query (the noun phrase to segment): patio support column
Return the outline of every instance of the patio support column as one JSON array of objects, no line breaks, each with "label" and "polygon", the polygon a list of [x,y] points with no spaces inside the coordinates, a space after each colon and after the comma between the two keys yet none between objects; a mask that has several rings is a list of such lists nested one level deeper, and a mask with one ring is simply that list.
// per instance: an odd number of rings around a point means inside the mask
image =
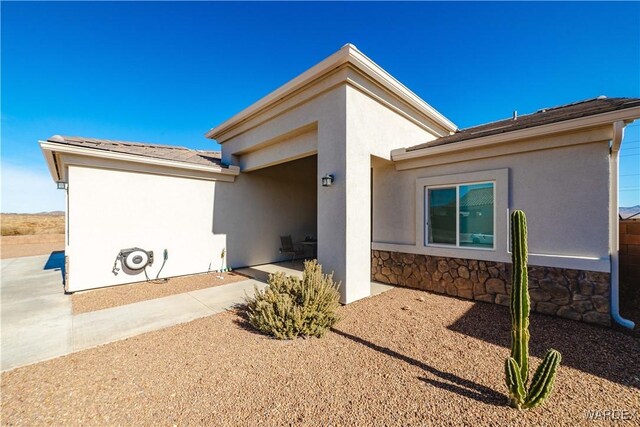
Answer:
[{"label": "patio support column", "polygon": [[[343,282],[340,290],[342,303],[349,303],[370,295],[370,160],[370,156],[366,148],[348,138],[346,114],[346,87],[343,87],[331,113],[336,115],[337,120],[320,121],[318,129],[318,209],[317,213],[318,241],[318,259],[327,273],[333,271],[335,280]],[[332,187],[321,187],[321,177],[328,173],[335,175]]]}]

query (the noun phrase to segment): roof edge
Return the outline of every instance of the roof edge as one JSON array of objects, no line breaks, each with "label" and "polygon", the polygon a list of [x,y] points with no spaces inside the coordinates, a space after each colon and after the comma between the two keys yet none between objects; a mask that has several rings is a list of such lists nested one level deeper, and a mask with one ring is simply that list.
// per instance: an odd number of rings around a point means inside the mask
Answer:
[{"label": "roof edge", "polygon": [[465,150],[475,149],[481,147],[502,144],[514,141],[544,136],[556,133],[569,132],[573,130],[579,130],[591,127],[607,125],[619,121],[635,120],[640,117],[640,106],[583,117],[506,132],[447,144],[408,151],[408,147],[392,150],[391,157],[394,162]]},{"label": "roof edge", "polygon": [[69,154],[87,157],[122,161],[132,163],[169,167],[179,169],[214,173],[224,175],[230,175],[235,176],[239,175],[240,171],[238,166],[231,165],[227,167],[199,165],[198,164],[158,158],[135,154],[124,153],[93,149],[93,148],[73,146],[58,142],[47,140],[48,141],[39,140],[38,142],[46,160],[50,172],[54,181],[60,181],[62,178],[56,164],[56,154]]},{"label": "roof edge", "polygon": [[356,48],[353,44],[347,43],[339,50],[246,108],[204,134],[207,138],[216,139],[238,124],[256,115],[302,87],[321,78],[341,65],[349,64],[374,80],[374,81],[448,131],[453,132],[457,130],[457,126],[434,108],[414,93],[381,67]]},{"label": "roof edge", "polygon": [[[77,142],[75,139],[81,140],[85,142],[95,143],[97,141],[103,143],[120,144],[124,144],[137,147],[158,148],[186,151],[209,154],[216,153],[220,154],[221,151],[202,150],[194,149],[183,146],[163,144],[147,142],[132,141],[89,137],[64,135],[56,134],[46,139],[46,141],[51,142],[66,144],[70,141]],[[97,146],[96,149],[100,149]]]},{"label": "roof edge", "polygon": [[46,163],[51,176],[54,182],[59,182],[63,178],[61,177],[58,169],[56,160],[54,156],[54,151],[42,146],[45,141],[38,141]]}]

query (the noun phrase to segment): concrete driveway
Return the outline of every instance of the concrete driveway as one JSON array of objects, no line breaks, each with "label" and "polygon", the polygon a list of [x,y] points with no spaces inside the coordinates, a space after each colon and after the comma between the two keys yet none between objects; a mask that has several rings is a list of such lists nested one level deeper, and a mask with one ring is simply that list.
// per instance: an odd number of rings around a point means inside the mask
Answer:
[{"label": "concrete driveway", "polygon": [[64,252],[55,252],[50,255],[7,259],[1,261],[0,312],[1,343],[0,350],[0,368],[3,370],[37,361],[44,360],[66,354],[72,346],[72,311],[71,300],[64,292],[62,280],[62,268],[64,264]]},{"label": "concrete driveway", "polygon": [[3,371],[64,355],[81,350],[218,313],[243,302],[246,294],[252,294],[254,285],[263,288],[265,284],[255,280],[246,280],[229,284],[92,312],[73,315],[70,295],[64,295],[62,279],[64,256],[63,252],[55,252],[51,255],[8,259],[1,261],[0,309],[1,315],[0,369]]}]

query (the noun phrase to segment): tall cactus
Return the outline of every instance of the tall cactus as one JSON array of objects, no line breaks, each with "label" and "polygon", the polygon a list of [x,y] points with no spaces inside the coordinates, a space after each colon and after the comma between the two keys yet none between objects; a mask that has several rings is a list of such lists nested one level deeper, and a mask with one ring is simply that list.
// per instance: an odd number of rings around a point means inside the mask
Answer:
[{"label": "tall cactus", "polygon": [[551,393],[557,370],[561,360],[561,354],[553,349],[548,350],[543,361],[536,371],[528,389],[527,385],[529,365],[528,361],[529,321],[530,302],[528,288],[527,265],[527,232],[526,217],[524,212],[516,210],[511,215],[512,284],[510,310],[511,308],[512,329],[511,334],[512,340],[510,357],[505,361],[505,370],[506,384],[509,391],[509,402],[511,406],[520,409],[527,409],[539,406],[548,398]]}]

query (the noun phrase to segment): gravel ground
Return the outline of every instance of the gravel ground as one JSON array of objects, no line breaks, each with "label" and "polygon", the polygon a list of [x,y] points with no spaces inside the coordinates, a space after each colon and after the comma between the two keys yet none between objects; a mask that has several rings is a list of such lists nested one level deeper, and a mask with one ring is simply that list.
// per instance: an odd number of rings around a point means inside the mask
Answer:
[{"label": "gravel ground", "polygon": [[[415,290],[397,289],[341,308],[341,322],[325,338],[278,341],[253,332],[237,312],[227,312],[16,370],[2,374],[2,423],[9,425],[256,425],[456,425],[543,425],[547,426],[592,424],[584,414],[589,409],[623,409],[640,412],[640,340],[609,329],[538,315],[532,316],[532,366],[537,367],[545,350],[552,346],[562,352],[564,358],[551,399],[544,407],[522,413],[505,406],[503,363],[508,351],[510,317],[506,307],[460,300]],[[637,425],[638,418],[634,421],[619,425]]]},{"label": "gravel ground", "polygon": [[237,273],[222,273],[223,280],[219,278],[220,272],[174,277],[164,282],[140,282],[72,294],[73,313],[77,314],[109,308],[162,297],[173,295],[235,282],[248,279],[247,277]]},{"label": "gravel ground", "polygon": [[1,247],[0,258],[2,259],[41,255],[45,255],[55,251],[63,251],[65,247],[65,234],[42,234],[40,235],[6,236],[1,236]]}]

